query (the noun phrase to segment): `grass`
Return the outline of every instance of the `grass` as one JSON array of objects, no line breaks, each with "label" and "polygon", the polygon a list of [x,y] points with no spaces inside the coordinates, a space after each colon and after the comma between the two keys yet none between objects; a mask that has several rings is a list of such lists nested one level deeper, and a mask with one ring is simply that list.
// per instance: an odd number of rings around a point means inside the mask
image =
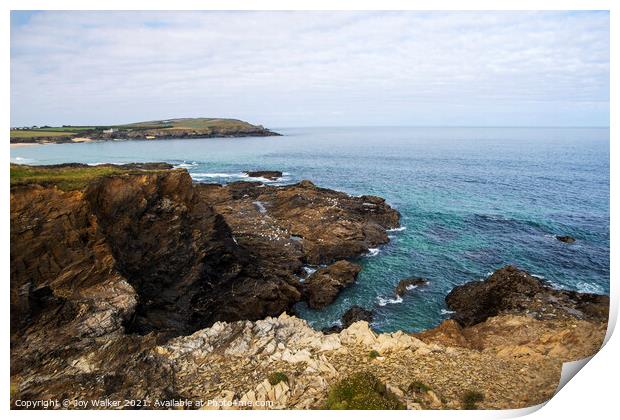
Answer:
[{"label": "grass", "polygon": [[233,119],[211,118],[184,118],[180,119],[174,119],[153,121],[149,121],[127,124],[119,127],[130,129],[171,129],[169,130],[182,129],[198,130],[205,129],[244,129],[254,127],[250,124],[240,120]]},{"label": "grass", "polygon": [[90,126],[64,126],[62,127],[44,127],[46,128],[41,127],[36,129],[31,130],[33,131],[52,131],[75,132],[82,132],[97,129],[100,127]]},{"label": "grass", "polygon": [[371,410],[405,409],[404,406],[393,393],[389,392],[383,383],[370,372],[358,372],[341,380],[330,389],[327,400],[325,404],[325,409]]},{"label": "grass", "polygon": [[45,130],[10,130],[10,138],[27,138],[50,137],[73,136],[77,132],[65,131],[58,131],[54,129],[49,129]]},{"label": "grass", "polygon": [[11,186],[30,184],[37,184],[45,186],[55,185],[60,189],[66,191],[80,190],[86,187],[91,181],[102,176],[117,174],[138,173],[143,173],[149,171],[126,169],[112,166],[74,167],[66,166],[53,168],[49,167],[28,166],[11,164],[10,169],[10,182]]},{"label": "grass", "polygon": [[281,382],[283,382],[288,383],[288,379],[287,375],[282,372],[274,372],[269,376],[268,380],[271,385],[274,386]]},{"label": "grass", "polygon": [[477,404],[484,400],[484,395],[477,391],[470,391],[465,392],[462,398],[462,408],[468,410],[473,410],[478,409]]},{"label": "grass", "polygon": [[368,355],[369,358],[371,359],[375,359],[380,356],[380,354],[379,352],[375,350],[371,350]]}]

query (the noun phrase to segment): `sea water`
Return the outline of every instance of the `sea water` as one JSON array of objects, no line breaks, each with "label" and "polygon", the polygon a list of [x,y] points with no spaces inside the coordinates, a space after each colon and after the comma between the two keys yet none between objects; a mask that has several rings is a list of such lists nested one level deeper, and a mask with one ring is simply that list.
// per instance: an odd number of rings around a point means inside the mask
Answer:
[{"label": "sea water", "polygon": [[[605,128],[474,128],[341,127],[337,128],[277,128],[283,137],[208,139],[183,139],[148,141],[119,141],[32,146],[11,149],[11,162],[27,164],[47,164],[68,162],[115,163],[165,161],[187,169],[196,182],[227,182],[252,179],[242,173],[247,170],[282,170],[285,178],[269,184],[288,184],[307,178],[320,186],[343,191],[353,195],[370,194],[381,196],[402,214],[401,228],[389,232],[391,242],[357,259],[364,266],[356,283],[343,291],[333,304],[322,310],[311,310],[303,303],[296,306],[297,313],[317,328],[331,326],[352,304],[375,310],[374,328],[381,331],[419,331],[436,325],[450,315],[444,301],[445,295],[456,285],[483,278],[506,264],[513,264],[559,287],[588,292],[609,293],[609,130]],[[401,298],[394,295],[394,289],[399,280],[411,276],[428,278],[429,284],[411,290]],[[570,235],[578,239],[573,245],[555,240],[555,235]]]}]

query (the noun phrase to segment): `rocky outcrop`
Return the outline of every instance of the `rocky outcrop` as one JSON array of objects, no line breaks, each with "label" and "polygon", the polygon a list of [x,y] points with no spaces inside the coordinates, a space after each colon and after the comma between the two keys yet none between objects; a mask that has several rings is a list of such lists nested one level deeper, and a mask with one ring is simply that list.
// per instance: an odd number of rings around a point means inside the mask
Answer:
[{"label": "rocky outcrop", "polygon": [[[89,408],[100,408],[89,402],[103,397],[119,403],[115,408],[128,408],[126,399],[146,400],[144,408],[170,408],[176,403],[191,401],[194,405],[188,408],[217,409],[281,409],[286,408],[313,409],[324,407],[330,385],[360,372],[371,372],[408,409],[460,409],[465,392],[476,391],[485,397],[477,406],[487,409],[518,408],[538,404],[550,398],[557,387],[563,361],[575,360],[592,354],[599,348],[605,334],[606,322],[568,318],[549,320],[522,314],[501,314],[469,327],[463,327],[451,320],[420,334],[393,333],[379,334],[373,332],[365,321],[355,322],[338,334],[324,334],[309,327],[305,321],[283,314],[278,317],[256,321],[218,322],[193,334],[158,343],[152,334],[144,336],[110,335],[89,342],[91,346],[56,354],[47,365],[25,367],[12,373],[13,400],[66,397],[87,402]],[[284,380],[270,381],[275,371]]]},{"label": "rocky outcrop", "polygon": [[556,239],[562,242],[567,243],[573,243],[577,240],[575,238],[567,235],[562,235],[564,236],[556,236]]},{"label": "rocky outcrop", "polygon": [[[398,224],[398,214],[377,197],[351,197],[304,182],[288,187],[271,187],[239,182],[228,186],[193,185],[186,171],[152,167],[90,178],[85,188],[64,189],[57,185],[15,184],[11,189],[11,402],[53,400],[82,401],[85,405],[51,406],[55,408],[136,408],[175,408],[190,401],[194,404],[183,408],[323,408],[331,385],[360,371],[370,372],[407,408],[460,408],[465,389],[485,394],[479,408],[518,408],[546,401],[557,388],[562,362],[586,357],[597,351],[606,332],[608,297],[557,290],[513,267],[505,267],[484,281],[456,287],[446,299],[456,318],[417,335],[400,332],[378,334],[370,329],[363,308],[353,308],[343,316],[344,330],[329,335],[312,329],[305,321],[282,313],[312,290],[312,299],[323,303],[354,278],[360,267],[341,259],[382,241],[385,229]],[[303,279],[303,263],[332,264]],[[94,402],[107,399],[112,406]]]},{"label": "rocky outcrop", "polygon": [[[85,283],[100,284],[115,276],[132,286],[137,308],[124,321],[129,330],[144,334],[153,331],[186,334],[219,320],[258,319],[285,311],[302,298],[302,265],[309,260],[331,263],[338,258],[355,256],[384,239],[386,229],[398,223],[398,213],[384,204],[370,212],[364,204],[368,200],[312,186],[267,187],[254,183],[236,183],[227,187],[194,185],[185,170],[168,170],[170,164],[105,165],[115,171],[113,175],[96,177],[80,191],[63,191],[46,181],[47,188],[34,185],[16,185],[12,190],[12,276],[16,319],[26,322],[30,308],[72,294]],[[360,268],[344,261],[305,283],[313,302],[324,301],[352,281]],[[90,268],[98,264],[85,259],[91,241],[107,252],[100,258],[106,261],[100,279],[95,279]],[[42,173],[54,180],[53,172],[57,170],[70,177],[73,170],[82,175],[100,168],[77,164],[47,166]],[[83,280],[67,279],[66,266],[80,272],[70,275],[90,277]],[[62,276],[62,286],[72,290],[61,294],[56,276]],[[323,228],[321,217],[336,230],[332,234]],[[33,293],[23,292],[28,283]],[[67,242],[76,237],[75,245]]]},{"label": "rocky outcrop", "polygon": [[280,171],[272,171],[266,170],[268,171],[247,171],[244,173],[251,177],[257,177],[264,178],[270,180],[276,180],[282,177],[283,173]]},{"label": "rocky outcrop", "polygon": [[456,312],[451,317],[465,327],[480,323],[493,316],[504,313],[526,314],[537,319],[576,319],[589,320],[597,322],[607,322],[609,303],[609,296],[554,289],[528,273],[513,266],[507,266],[495,272],[484,281],[471,282],[453,289],[446,297],[446,302],[449,308]]},{"label": "rocky outcrop", "polygon": [[215,184],[196,185],[197,192],[219,212],[223,215],[238,242],[256,255],[259,260],[279,261],[279,265],[287,267],[302,275],[302,265],[308,263],[313,265],[328,264],[340,259],[361,255],[376,247],[389,241],[385,230],[398,227],[400,214],[379,197],[369,196],[353,197],[344,193],[317,187],[311,182],[306,180],[297,184],[279,187],[265,185],[258,182],[236,182],[223,186]]},{"label": "rocky outcrop", "polygon": [[341,260],[324,268],[318,270],[307,278],[303,285],[303,294],[308,303],[309,307],[316,309],[322,308],[332,303],[340,291],[348,285],[354,282],[357,275],[361,270],[360,266],[345,260]]},{"label": "rocky outcrop", "polygon": [[[141,375],[117,377],[125,368],[137,372],[152,362],[141,357],[145,350],[170,337],[188,334],[219,321],[252,320],[280,314],[302,299],[303,284],[300,280],[303,264],[321,253],[323,262],[331,262],[339,256],[352,257],[385,236],[385,229],[398,222],[398,213],[383,204],[380,212],[366,210],[363,199],[308,185],[274,188],[260,192],[260,187],[252,183],[221,187],[193,185],[187,171],[169,169],[169,164],[136,164],[95,167],[78,164],[44,166],[30,172],[21,167],[12,179],[11,198],[11,333],[12,371],[16,380],[63,372],[61,382],[30,384],[25,395],[52,395],[56,392],[72,392],[69,382],[91,387],[93,397],[105,394],[100,381],[104,364],[112,371],[111,383],[145,383]],[[353,279],[359,268],[343,260],[329,268],[324,292],[319,281],[313,280],[312,296],[331,295]],[[326,231],[314,232],[322,223],[313,217],[331,217],[331,223],[346,226],[330,237]],[[264,198],[267,213],[260,212],[253,202]],[[232,217],[235,208],[242,211],[247,205],[248,217]],[[81,376],[97,371],[96,384]],[[328,239],[328,251],[320,253],[320,241]],[[291,221],[296,217],[304,220],[303,229]],[[308,239],[298,240],[292,233],[301,231]],[[55,173],[72,182],[59,183]],[[166,375],[151,366],[149,372]],[[222,202],[215,191],[227,195]],[[290,198],[296,204],[285,205]]]},{"label": "rocky outcrop", "polygon": [[159,139],[190,138],[220,138],[281,136],[277,133],[259,126],[247,126],[249,127],[227,128],[220,128],[216,127],[206,128],[155,128],[149,129],[127,128],[121,128],[114,132],[94,131],[81,133],[81,135],[86,136],[92,139],[104,140],[109,139],[146,139],[150,140]]},{"label": "rocky outcrop", "polygon": [[428,280],[422,278],[413,277],[400,280],[395,290],[395,295],[403,297],[408,291],[424,285],[428,284]]}]

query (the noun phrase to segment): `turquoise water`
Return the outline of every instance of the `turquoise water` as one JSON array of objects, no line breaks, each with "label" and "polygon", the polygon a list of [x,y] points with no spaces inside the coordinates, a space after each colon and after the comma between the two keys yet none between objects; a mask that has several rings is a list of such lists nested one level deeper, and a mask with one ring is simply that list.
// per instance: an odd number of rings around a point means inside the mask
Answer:
[{"label": "turquoise water", "polygon": [[[197,182],[228,182],[245,178],[241,171],[255,169],[278,169],[287,173],[281,184],[308,178],[319,185],[355,194],[373,194],[381,196],[401,212],[403,230],[390,232],[391,242],[374,255],[360,258],[363,268],[356,284],[345,290],[332,305],[321,311],[310,310],[302,303],[296,310],[318,328],[332,325],[349,306],[356,304],[376,310],[374,327],[382,332],[400,329],[416,331],[434,326],[447,316],[444,298],[453,286],[482,277],[506,264],[514,264],[548,280],[558,287],[609,294],[609,130],[596,128],[297,128],[277,130],[286,136],[262,138],[100,142],[87,144],[33,146],[11,149],[12,162],[31,164],[71,162],[97,163],[104,162],[167,161],[187,168]],[[431,282],[428,286],[410,291],[400,302],[392,293],[399,280],[409,276],[427,277]],[[553,237],[558,234],[567,234],[577,238],[576,244],[564,244]]]}]

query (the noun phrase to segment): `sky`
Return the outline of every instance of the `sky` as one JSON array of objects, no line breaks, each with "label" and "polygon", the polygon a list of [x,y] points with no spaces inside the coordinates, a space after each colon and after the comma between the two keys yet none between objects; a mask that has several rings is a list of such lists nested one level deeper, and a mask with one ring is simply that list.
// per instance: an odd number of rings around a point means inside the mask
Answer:
[{"label": "sky", "polygon": [[113,124],[179,117],[222,117],[237,118],[268,127],[353,126],[609,126],[609,12],[243,12],[139,12],[12,11],[11,16],[11,126]]}]

